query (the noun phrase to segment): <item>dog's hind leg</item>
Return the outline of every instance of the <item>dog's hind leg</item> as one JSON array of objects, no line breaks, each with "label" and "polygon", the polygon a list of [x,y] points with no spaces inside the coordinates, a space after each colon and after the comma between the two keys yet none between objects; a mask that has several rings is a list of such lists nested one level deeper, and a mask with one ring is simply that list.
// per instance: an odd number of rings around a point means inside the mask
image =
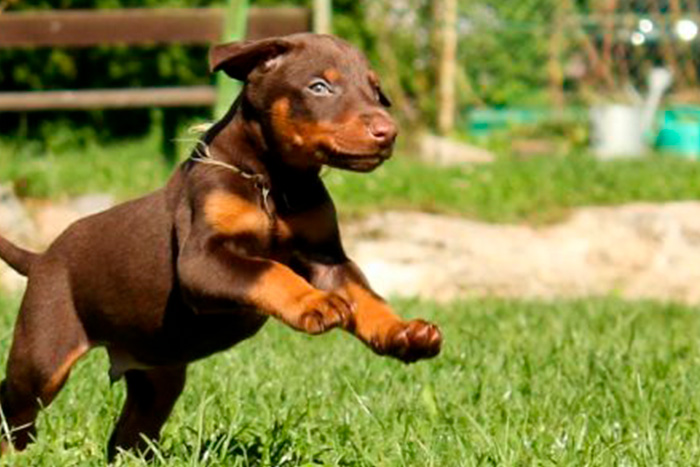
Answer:
[{"label": "dog's hind leg", "polygon": [[73,365],[89,348],[89,342],[74,309],[67,282],[61,275],[53,274],[30,279],[15,327],[13,341],[7,365],[6,377],[0,386],[0,406],[4,420],[3,426],[11,431],[8,435],[3,428],[1,452],[6,452],[12,446],[19,450],[23,450],[36,432],[35,421],[38,411],[52,401],[63,386]]},{"label": "dog's hind leg", "polygon": [[184,387],[186,376],[186,366],[163,367],[146,370],[130,370],[125,373],[127,392],[126,401],[119,419],[110,439],[108,447],[108,459],[112,462],[119,449],[125,450],[130,449],[145,450],[148,446],[147,440],[154,441],[158,439],[161,427],[165,422]]}]

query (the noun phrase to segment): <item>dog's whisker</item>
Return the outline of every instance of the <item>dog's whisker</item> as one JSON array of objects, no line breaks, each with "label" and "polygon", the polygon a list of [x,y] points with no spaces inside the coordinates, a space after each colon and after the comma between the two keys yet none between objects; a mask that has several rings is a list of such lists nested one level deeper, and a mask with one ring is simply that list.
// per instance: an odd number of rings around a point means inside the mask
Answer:
[{"label": "dog's whisker", "polygon": [[193,125],[188,128],[187,132],[191,134],[201,134],[206,132],[212,127],[214,123],[212,122],[206,122],[194,125]]}]

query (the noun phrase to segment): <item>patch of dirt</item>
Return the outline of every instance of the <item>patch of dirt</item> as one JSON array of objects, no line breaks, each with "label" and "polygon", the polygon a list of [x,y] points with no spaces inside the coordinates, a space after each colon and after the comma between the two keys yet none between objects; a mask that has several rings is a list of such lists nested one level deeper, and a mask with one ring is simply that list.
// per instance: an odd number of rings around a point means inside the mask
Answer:
[{"label": "patch of dirt", "polygon": [[[378,293],[387,296],[413,296],[444,301],[462,297],[485,296],[553,299],[615,294],[630,298],[645,298],[674,301],[692,304],[700,303],[700,201],[662,204],[633,204],[615,207],[584,208],[574,212],[565,222],[542,228],[523,225],[494,225],[466,219],[424,213],[389,211],[346,222],[342,226],[347,252],[363,269]],[[43,248],[71,223],[81,217],[109,207],[114,201],[106,195],[94,195],[59,203],[28,202],[25,206],[0,186],[0,233],[25,246]],[[13,290],[21,289],[25,282],[0,263],[0,287]]]},{"label": "patch of dirt", "polygon": [[633,204],[616,207],[583,208],[577,211],[565,222],[545,228],[516,225],[494,225],[464,219],[412,212],[391,212],[379,213],[346,226],[343,231],[349,254],[358,262],[377,291],[388,296],[417,296],[444,301],[460,297],[487,296],[552,299],[614,294],[629,298],[644,298],[700,304],[700,202],[683,202],[665,204]]},{"label": "patch of dirt", "polygon": [[[114,199],[109,195],[100,194],[88,195],[61,202],[54,202],[34,200],[26,200],[22,202],[15,196],[9,187],[0,186],[0,234],[26,248],[40,251],[47,247],[64,229],[77,220],[88,215],[107,209],[114,204]],[[22,290],[27,281],[0,261],[0,289],[12,292]]]}]

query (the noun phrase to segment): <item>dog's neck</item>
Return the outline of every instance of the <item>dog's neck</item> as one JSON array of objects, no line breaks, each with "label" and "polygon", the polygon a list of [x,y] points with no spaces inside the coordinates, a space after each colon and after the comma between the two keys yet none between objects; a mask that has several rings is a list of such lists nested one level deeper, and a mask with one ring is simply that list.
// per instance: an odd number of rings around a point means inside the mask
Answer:
[{"label": "dog's neck", "polygon": [[[207,148],[206,156],[250,174],[255,174],[268,178],[268,171],[258,154],[265,151],[264,140],[259,134],[259,127],[255,122],[245,118],[243,114],[242,98],[239,96],[225,116],[213,125],[207,132],[202,139],[203,146]],[[194,149],[196,155],[202,155],[201,146]]]},{"label": "dog's neck", "polygon": [[215,123],[203,138],[203,142],[208,146],[211,157],[246,172],[253,174],[259,174],[268,179],[283,178],[287,180],[305,180],[311,177],[317,177],[321,167],[303,168],[297,168],[284,163],[274,147],[268,143],[272,138],[266,132],[261,124],[260,120],[241,95],[222,119]]}]

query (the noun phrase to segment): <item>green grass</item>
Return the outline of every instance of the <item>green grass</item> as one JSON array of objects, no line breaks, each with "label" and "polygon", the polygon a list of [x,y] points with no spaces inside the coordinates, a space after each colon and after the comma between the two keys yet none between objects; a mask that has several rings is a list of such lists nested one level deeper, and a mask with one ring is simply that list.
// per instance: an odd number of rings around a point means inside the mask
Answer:
[{"label": "green grass", "polygon": [[[590,205],[609,205],[638,201],[652,201],[657,202],[700,198],[700,163],[659,156],[643,159],[602,162],[585,155],[572,155],[565,157],[542,157],[525,160],[501,157],[494,164],[453,168],[440,168],[423,164],[410,157],[400,154],[372,174],[356,174],[335,170],[326,173],[325,178],[343,215],[352,215],[383,208],[414,209],[455,214],[496,222],[549,222],[560,219],[573,208]],[[109,191],[124,199],[140,195],[162,185],[170,171],[160,156],[157,137],[151,136],[145,139],[104,146],[88,143],[84,149],[76,150],[67,145],[44,151],[35,143],[20,144],[15,141],[0,140],[0,181],[13,180],[22,195],[40,197],[58,197],[83,193]],[[181,156],[186,155],[188,143],[180,146]]]},{"label": "green grass", "polygon": [[372,174],[353,174],[334,171],[325,176],[337,202],[354,213],[381,208],[405,208],[455,214],[496,222],[549,222],[561,219],[573,208],[592,205],[611,205],[639,201],[659,202],[700,198],[700,163],[675,158],[657,156],[644,159],[601,162],[592,157],[584,155],[573,155],[566,157],[542,157],[525,160],[501,157],[494,164],[453,168],[433,167],[400,155]]},{"label": "green grass", "polygon": [[83,194],[109,192],[122,199],[137,197],[162,185],[167,179],[171,170],[159,154],[159,143],[156,137],[152,136],[144,139],[127,141],[123,143],[101,146],[91,141],[77,149],[73,143],[57,149],[47,149],[37,142],[22,143],[15,140],[0,140],[0,182],[12,181],[20,195],[24,196],[44,198],[58,198]]},{"label": "green grass", "polygon": [[[187,387],[164,431],[155,465],[181,466],[292,465],[422,466],[501,465],[694,465],[700,455],[700,315],[694,309],[649,303],[627,303],[611,298],[549,304],[499,301],[469,301],[445,306],[407,301],[396,303],[405,315],[432,318],[442,326],[446,340],[443,354],[434,360],[410,366],[375,356],[351,337],[338,331],[319,337],[307,337],[271,322],[259,335],[231,350],[191,366]],[[27,452],[2,459],[6,465],[46,466],[65,465],[104,465],[103,449],[124,396],[122,384],[108,385],[105,353],[98,350],[80,362],[58,400],[40,416],[38,441]],[[16,300],[1,301],[2,357],[6,355]],[[145,465],[136,456],[122,456],[118,465]]]}]

